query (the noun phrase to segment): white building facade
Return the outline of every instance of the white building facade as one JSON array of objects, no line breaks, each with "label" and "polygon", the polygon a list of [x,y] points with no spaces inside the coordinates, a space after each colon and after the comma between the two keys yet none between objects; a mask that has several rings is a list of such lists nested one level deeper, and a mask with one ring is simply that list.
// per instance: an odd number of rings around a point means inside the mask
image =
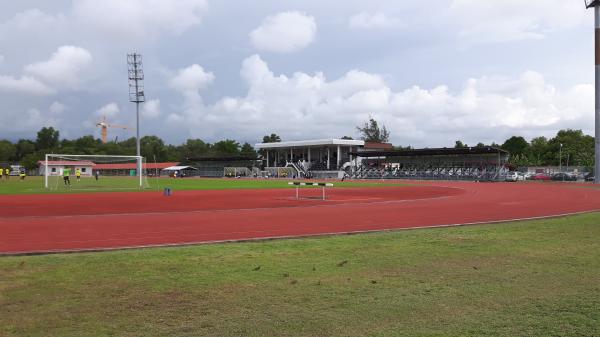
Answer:
[{"label": "white building facade", "polygon": [[46,166],[46,161],[39,161],[39,175],[45,176],[47,169],[48,171],[48,176],[59,176],[63,174],[65,168],[70,169],[70,174],[73,175],[75,174],[76,170],[80,170],[82,176],[92,176],[92,170],[95,165],[92,161],[48,161]]}]

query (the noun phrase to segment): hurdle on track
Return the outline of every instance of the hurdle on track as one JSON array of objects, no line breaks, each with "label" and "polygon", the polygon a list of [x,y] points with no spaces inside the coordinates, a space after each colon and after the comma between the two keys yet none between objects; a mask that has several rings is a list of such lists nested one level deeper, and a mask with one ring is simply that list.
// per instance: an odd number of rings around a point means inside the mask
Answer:
[{"label": "hurdle on track", "polygon": [[329,183],[311,182],[288,182],[288,185],[293,185],[296,187],[295,190],[295,195],[296,199],[299,199],[299,187],[302,186],[313,186],[322,187],[322,200],[326,200],[326,195],[325,191],[326,187],[334,187],[333,183]]}]

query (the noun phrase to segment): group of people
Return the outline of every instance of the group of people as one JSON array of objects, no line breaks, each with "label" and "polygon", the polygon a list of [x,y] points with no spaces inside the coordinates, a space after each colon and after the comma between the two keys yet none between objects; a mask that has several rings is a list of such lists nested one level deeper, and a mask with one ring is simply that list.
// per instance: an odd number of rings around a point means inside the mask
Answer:
[{"label": "group of people", "polygon": [[0,166],[0,181],[1,181],[3,177],[6,180],[8,180],[10,175],[10,169],[8,168],[1,168]]},{"label": "group of people", "polygon": [[[0,168],[0,180],[1,182],[3,177],[5,179],[3,180],[8,180],[10,176],[11,170],[10,168]],[[24,180],[26,176],[26,171],[23,169],[22,168],[19,172],[19,176],[21,180]]]},{"label": "group of people", "polygon": [[[67,168],[63,169],[63,179],[65,186],[70,186],[71,184],[70,177],[71,173],[71,169],[70,168]],[[80,168],[75,170],[76,181],[80,183],[81,177],[81,172]],[[99,171],[96,170],[94,174],[96,181],[99,179]]]}]

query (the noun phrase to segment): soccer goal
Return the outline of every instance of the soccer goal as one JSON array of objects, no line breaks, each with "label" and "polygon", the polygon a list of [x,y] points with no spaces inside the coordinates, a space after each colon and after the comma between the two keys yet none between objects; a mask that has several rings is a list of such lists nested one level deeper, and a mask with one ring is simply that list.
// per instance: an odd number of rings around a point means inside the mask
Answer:
[{"label": "soccer goal", "polygon": [[61,154],[46,154],[44,162],[40,162],[40,169],[44,176],[44,186],[49,189],[99,190],[141,189],[150,187],[147,178],[147,168],[144,157],[138,156],[108,155],[83,155]]}]

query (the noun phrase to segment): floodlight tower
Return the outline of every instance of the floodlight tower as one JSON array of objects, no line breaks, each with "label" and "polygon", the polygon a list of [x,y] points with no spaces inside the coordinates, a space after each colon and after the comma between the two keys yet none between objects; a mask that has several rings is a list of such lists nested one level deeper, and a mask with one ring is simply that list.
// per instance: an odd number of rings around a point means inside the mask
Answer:
[{"label": "floodlight tower", "polygon": [[[140,54],[134,52],[134,53],[127,55],[129,88],[129,98],[130,102],[136,103],[136,154],[139,158],[141,156],[140,143],[140,128],[139,105],[145,101],[144,89],[143,84],[144,77],[142,65],[142,58]],[[141,180],[142,173],[141,160],[138,160],[138,167],[137,172]]]},{"label": "floodlight tower", "polygon": [[600,184],[600,0],[585,0],[585,4],[586,8],[594,8],[595,16],[595,166],[594,175],[595,177],[594,184]]}]

